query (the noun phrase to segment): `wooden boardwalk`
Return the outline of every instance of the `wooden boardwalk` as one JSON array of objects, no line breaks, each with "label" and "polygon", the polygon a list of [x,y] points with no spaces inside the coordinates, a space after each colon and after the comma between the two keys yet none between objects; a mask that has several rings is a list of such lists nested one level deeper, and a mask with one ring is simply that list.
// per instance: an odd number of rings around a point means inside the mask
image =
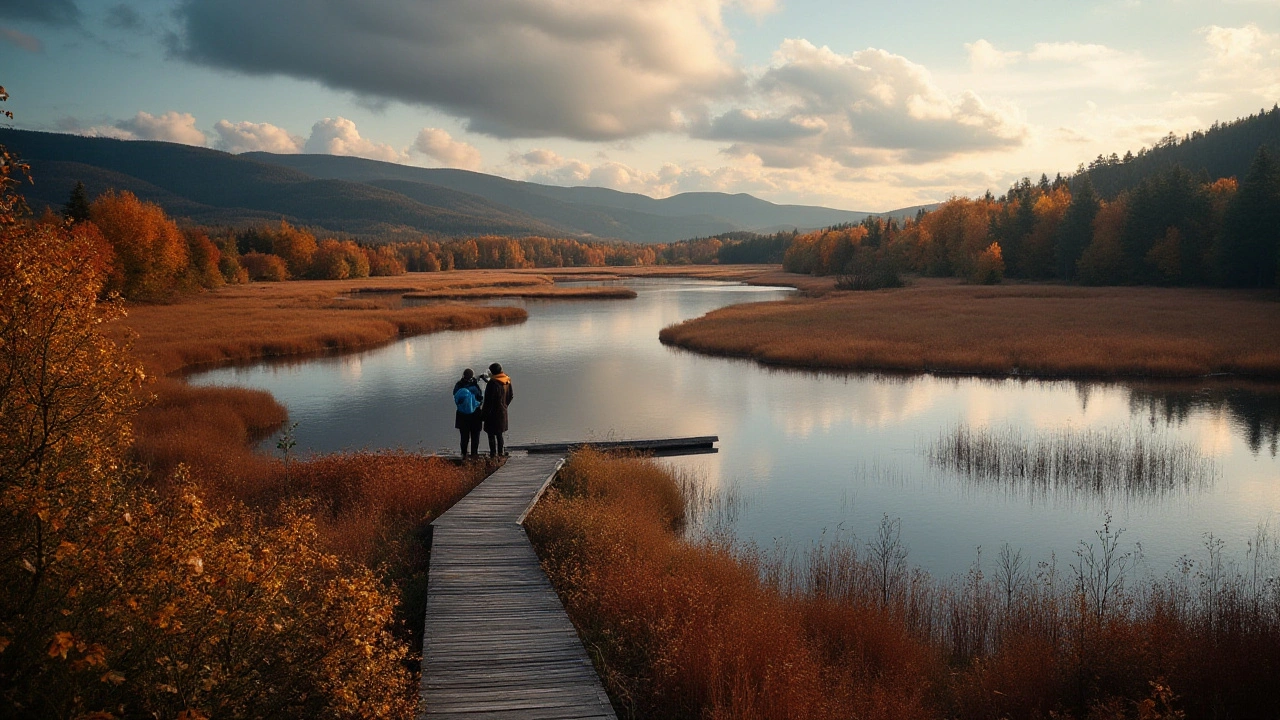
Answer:
[{"label": "wooden boardwalk", "polygon": [[461,720],[484,718],[533,720],[616,718],[598,677],[562,605],[541,567],[521,523],[563,462],[562,457],[514,453],[504,465],[433,523],[421,686],[421,717]]},{"label": "wooden boardwalk", "polygon": [[512,451],[522,450],[532,454],[542,454],[546,453],[564,455],[586,446],[605,451],[614,450],[647,452],[656,455],[675,454],[712,453],[716,452],[713,446],[718,440],[718,436],[699,436],[695,437],[597,441],[566,441],[509,446]]}]

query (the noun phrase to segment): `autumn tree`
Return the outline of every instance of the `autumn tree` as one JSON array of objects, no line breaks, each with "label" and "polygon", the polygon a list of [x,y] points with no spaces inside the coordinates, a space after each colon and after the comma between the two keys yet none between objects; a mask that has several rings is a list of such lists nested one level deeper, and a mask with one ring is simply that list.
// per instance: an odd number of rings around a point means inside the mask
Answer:
[{"label": "autumn tree", "polygon": [[[58,222],[0,223],[0,717],[21,719],[143,717],[194,720],[211,717],[350,718],[406,717],[413,712],[411,680],[402,662],[407,651],[388,632],[394,609],[376,576],[321,552],[314,525],[302,508],[287,508],[270,520],[233,505],[214,513],[180,472],[163,495],[145,484],[128,460],[129,414],[138,398],[142,376],[123,348],[104,337],[101,325],[123,314],[120,303],[97,301],[108,267],[92,258],[107,249],[87,233]],[[109,208],[112,218],[135,213]]]},{"label": "autumn tree", "polygon": [[284,262],[290,275],[294,277],[305,277],[310,270],[312,259],[318,247],[316,237],[309,232],[297,228],[282,220],[279,226],[271,234],[271,253],[281,258]]},{"label": "autumn tree", "polygon": [[175,223],[169,219],[157,204],[140,201],[133,193],[108,191],[96,199],[90,206],[90,217],[114,251],[110,272],[104,283],[105,290],[117,292],[129,299],[154,300],[167,298],[178,290],[190,259],[186,239]]},{"label": "autumn tree", "polygon": [[1077,262],[1078,277],[1083,283],[1093,285],[1109,285],[1123,283],[1125,276],[1125,257],[1122,239],[1127,211],[1127,196],[1122,195],[1114,201],[1102,204],[1095,216],[1092,226],[1092,239]]}]

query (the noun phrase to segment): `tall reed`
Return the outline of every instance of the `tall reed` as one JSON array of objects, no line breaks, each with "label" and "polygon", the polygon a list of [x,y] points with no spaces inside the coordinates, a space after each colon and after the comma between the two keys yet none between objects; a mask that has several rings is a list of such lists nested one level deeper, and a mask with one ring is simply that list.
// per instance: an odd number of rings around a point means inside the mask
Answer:
[{"label": "tall reed", "polygon": [[770,552],[679,531],[685,513],[680,480],[653,463],[583,453],[571,459],[566,475],[530,516],[529,530],[553,582],[602,671],[608,689],[623,717],[1109,718],[1276,717],[1280,710],[1280,547],[1270,529],[1260,528],[1242,562],[1232,562],[1221,542],[1210,538],[1201,557],[1187,559],[1163,577],[1141,576],[1134,569],[1135,554],[1110,519],[1067,558],[1031,562],[1014,548],[1002,547],[993,561],[979,557],[963,576],[940,580],[910,566],[906,540],[911,530],[887,515],[863,542],[849,536],[810,547]]},{"label": "tall reed", "polygon": [[1150,430],[1133,428],[1077,429],[1066,427],[1030,434],[1016,427],[993,428],[962,425],[943,433],[930,444],[925,452],[932,466],[956,473],[976,483],[1021,485],[1040,492],[1051,490],[1109,495],[1117,492],[1132,496],[1157,495],[1181,489],[1201,488],[1214,482],[1219,472],[1216,463],[1188,444]]}]

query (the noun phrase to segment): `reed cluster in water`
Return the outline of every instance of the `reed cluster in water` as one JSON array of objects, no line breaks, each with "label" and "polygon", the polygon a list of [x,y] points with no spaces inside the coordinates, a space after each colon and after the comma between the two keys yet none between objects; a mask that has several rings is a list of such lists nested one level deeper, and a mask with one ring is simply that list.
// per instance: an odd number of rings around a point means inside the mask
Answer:
[{"label": "reed cluster in water", "polygon": [[[679,479],[651,461],[611,458],[588,451],[572,458],[562,480],[529,517],[529,530],[553,582],[592,654],[620,714],[635,717],[786,718],[1043,717],[1076,718],[1273,717],[1280,713],[1280,689],[1273,680],[1280,663],[1280,543],[1261,529],[1243,562],[1233,564],[1220,541],[1210,538],[1200,559],[1186,559],[1162,578],[1136,573],[1137,554],[1109,521],[1067,559],[1030,563],[1016,549],[1002,548],[994,563],[983,560],[962,576],[942,581],[911,567],[900,521],[886,517],[867,541],[847,537],[799,552],[765,552],[679,531],[689,513]],[[708,498],[693,496],[695,507],[708,508]]]},{"label": "reed cluster in water", "polygon": [[1118,492],[1130,495],[1157,495],[1174,490],[1201,487],[1214,481],[1217,475],[1217,465],[1189,444],[1153,431],[1131,428],[1085,429],[1062,428],[1029,434],[1014,426],[995,429],[962,424],[936,438],[925,451],[932,466],[953,472],[978,483],[1024,485],[1036,491],[1060,490],[1106,495]]}]

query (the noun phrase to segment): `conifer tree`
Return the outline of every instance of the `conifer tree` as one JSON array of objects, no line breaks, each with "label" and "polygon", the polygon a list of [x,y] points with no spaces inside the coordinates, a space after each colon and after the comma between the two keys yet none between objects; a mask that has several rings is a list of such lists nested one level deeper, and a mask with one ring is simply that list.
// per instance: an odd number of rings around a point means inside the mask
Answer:
[{"label": "conifer tree", "polygon": [[1092,225],[1099,208],[1099,202],[1087,172],[1078,176],[1073,184],[1071,202],[1066,211],[1058,233],[1056,248],[1057,275],[1063,279],[1075,279],[1077,262],[1092,238]]},{"label": "conifer tree", "polygon": [[1264,147],[1259,149],[1243,182],[1227,211],[1224,224],[1219,260],[1222,279],[1228,285],[1261,287],[1276,284],[1280,247],[1280,167]]},{"label": "conifer tree", "polygon": [[63,217],[73,224],[88,220],[90,216],[90,208],[83,182],[78,181],[72,190],[69,198],[62,211]]}]

